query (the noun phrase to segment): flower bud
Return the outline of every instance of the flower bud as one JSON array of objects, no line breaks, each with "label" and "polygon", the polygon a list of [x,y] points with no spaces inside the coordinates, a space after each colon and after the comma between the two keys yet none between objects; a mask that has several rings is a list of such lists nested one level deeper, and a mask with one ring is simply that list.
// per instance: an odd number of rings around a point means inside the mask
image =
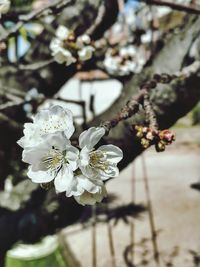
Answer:
[{"label": "flower bud", "polygon": [[150,144],[149,140],[148,140],[144,138],[142,138],[141,141],[141,143],[144,148],[148,148],[150,145]]},{"label": "flower bud", "polygon": [[157,143],[156,146],[156,150],[157,152],[161,152],[165,150],[165,146],[164,142],[161,141]]},{"label": "flower bud", "polygon": [[169,144],[171,144],[175,139],[175,137],[174,132],[173,134],[170,130],[166,129],[166,130],[161,131],[159,134],[160,139],[164,141]]}]

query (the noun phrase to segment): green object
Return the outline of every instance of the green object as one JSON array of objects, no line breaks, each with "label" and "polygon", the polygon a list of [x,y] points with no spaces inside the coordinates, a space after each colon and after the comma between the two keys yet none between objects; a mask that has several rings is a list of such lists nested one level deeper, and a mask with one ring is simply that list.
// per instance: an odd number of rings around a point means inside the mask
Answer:
[{"label": "green object", "polygon": [[7,253],[6,258],[6,262],[5,267],[67,267],[62,257],[62,255],[60,249],[59,249],[57,240],[55,236],[50,236],[52,237],[47,237],[45,238],[39,243],[33,245],[29,245],[21,244],[16,246]]},{"label": "green object", "polygon": [[192,112],[192,117],[193,125],[200,124],[200,101],[195,107]]}]

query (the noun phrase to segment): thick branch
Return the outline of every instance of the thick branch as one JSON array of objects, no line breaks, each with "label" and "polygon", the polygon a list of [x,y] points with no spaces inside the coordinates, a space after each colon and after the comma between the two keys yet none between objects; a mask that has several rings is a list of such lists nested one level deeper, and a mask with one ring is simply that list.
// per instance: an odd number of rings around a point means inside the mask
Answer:
[{"label": "thick branch", "polygon": [[[146,80],[151,78],[154,73],[160,73],[164,72],[174,74],[179,71],[180,71],[190,47],[196,38],[198,38],[200,30],[198,26],[200,22],[200,18],[195,17],[191,17],[183,30],[178,34],[174,36],[156,56],[150,67],[146,67],[140,74],[134,76],[124,87],[122,96],[105,112],[90,122],[90,125],[97,125],[102,122],[112,118],[116,111],[120,111],[123,106],[135,95],[138,95],[139,89],[138,85],[143,84]],[[185,115],[188,111],[192,109],[198,101],[200,96],[199,84],[200,80],[197,73],[191,76],[186,78],[183,83],[179,80],[171,86],[160,87],[154,92],[152,92],[152,96],[155,110],[157,115],[159,125],[162,129],[167,128],[174,124],[180,117]],[[122,148],[125,156],[120,167],[123,168],[126,166],[133,160],[144,150],[140,143],[131,133],[129,127],[130,124],[141,124],[145,122],[145,117],[143,113],[141,115],[120,124],[114,129],[110,133],[106,140],[109,142],[113,142]],[[168,97],[168,101],[166,104],[166,94]]]}]

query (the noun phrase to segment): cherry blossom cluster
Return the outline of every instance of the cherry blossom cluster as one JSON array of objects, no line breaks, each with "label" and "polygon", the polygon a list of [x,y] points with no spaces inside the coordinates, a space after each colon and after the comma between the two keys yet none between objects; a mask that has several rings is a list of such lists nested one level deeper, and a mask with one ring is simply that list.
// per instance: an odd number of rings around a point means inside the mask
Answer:
[{"label": "cherry blossom cluster", "polygon": [[6,14],[9,10],[10,8],[10,4],[11,4],[9,0],[0,0],[0,19],[2,14]]},{"label": "cherry blossom cluster", "polygon": [[119,48],[112,48],[108,49],[103,63],[105,68],[109,74],[114,75],[120,76],[124,76],[128,75],[132,73],[136,73],[140,71],[142,66],[143,66],[144,62],[139,59],[134,46],[130,45],[127,46]]},{"label": "cherry blossom cluster", "polygon": [[56,33],[56,37],[51,41],[50,45],[50,49],[52,52],[52,56],[54,57],[55,61],[61,64],[65,63],[67,66],[71,64],[76,62],[80,63],[84,61],[89,60],[92,56],[94,51],[94,47],[92,45],[91,40],[89,36],[85,34],[77,37],[74,32],[62,25],[61,25],[57,28]]},{"label": "cherry blossom cluster", "polygon": [[116,164],[122,159],[123,155],[122,150],[113,145],[102,145],[96,149],[96,145],[105,134],[105,129],[102,127],[92,127],[80,134],[79,139],[79,147],[74,147],[69,140],[74,132],[73,120],[71,111],[58,106],[54,106],[47,109],[41,110],[33,119],[33,123],[25,123],[24,128],[24,135],[17,143],[23,148],[22,159],[24,162],[30,164],[27,175],[33,182],[41,184],[46,184],[53,181],[56,192],[65,192],[67,197],[73,196],[77,202],[83,205],[91,205],[101,201],[106,195],[106,189],[104,181],[110,178],[118,176],[119,172]]},{"label": "cherry blossom cluster", "polygon": [[141,139],[141,143],[144,148],[147,148],[152,145],[155,145],[156,151],[160,152],[165,150],[166,146],[170,144],[174,141],[175,141],[175,134],[169,130],[168,129],[162,130],[161,131],[152,129],[144,126],[140,126],[136,125],[134,128],[134,129],[136,132],[136,136]]}]

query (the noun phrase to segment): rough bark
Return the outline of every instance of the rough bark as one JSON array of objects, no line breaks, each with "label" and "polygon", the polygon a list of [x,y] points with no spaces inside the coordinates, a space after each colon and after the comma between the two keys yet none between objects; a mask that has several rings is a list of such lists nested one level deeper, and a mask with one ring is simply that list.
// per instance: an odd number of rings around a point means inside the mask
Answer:
[{"label": "rough bark", "polygon": [[[122,94],[108,110],[90,122],[90,125],[97,125],[103,121],[106,121],[119,111],[133,95],[137,94],[139,90],[139,86],[142,84],[156,73],[165,73],[174,74],[182,68],[185,62],[185,59],[192,45],[197,38],[199,38],[200,30],[199,26],[200,18],[195,16],[190,16],[184,27],[177,35],[173,35],[170,40],[167,40],[163,48],[140,74],[136,75],[124,86]],[[196,74],[182,81],[175,81],[172,85],[160,86],[152,93],[152,99],[157,116],[158,122],[161,129],[167,128],[171,126],[181,117],[188,113],[200,99],[200,92],[199,87],[200,77],[198,72]],[[137,157],[143,150],[143,148],[131,132],[129,126],[131,124],[139,123],[140,124],[144,122],[144,114],[141,114],[122,123],[111,131],[107,139],[117,144],[123,149],[125,157],[121,163],[121,168],[125,167]]]}]

